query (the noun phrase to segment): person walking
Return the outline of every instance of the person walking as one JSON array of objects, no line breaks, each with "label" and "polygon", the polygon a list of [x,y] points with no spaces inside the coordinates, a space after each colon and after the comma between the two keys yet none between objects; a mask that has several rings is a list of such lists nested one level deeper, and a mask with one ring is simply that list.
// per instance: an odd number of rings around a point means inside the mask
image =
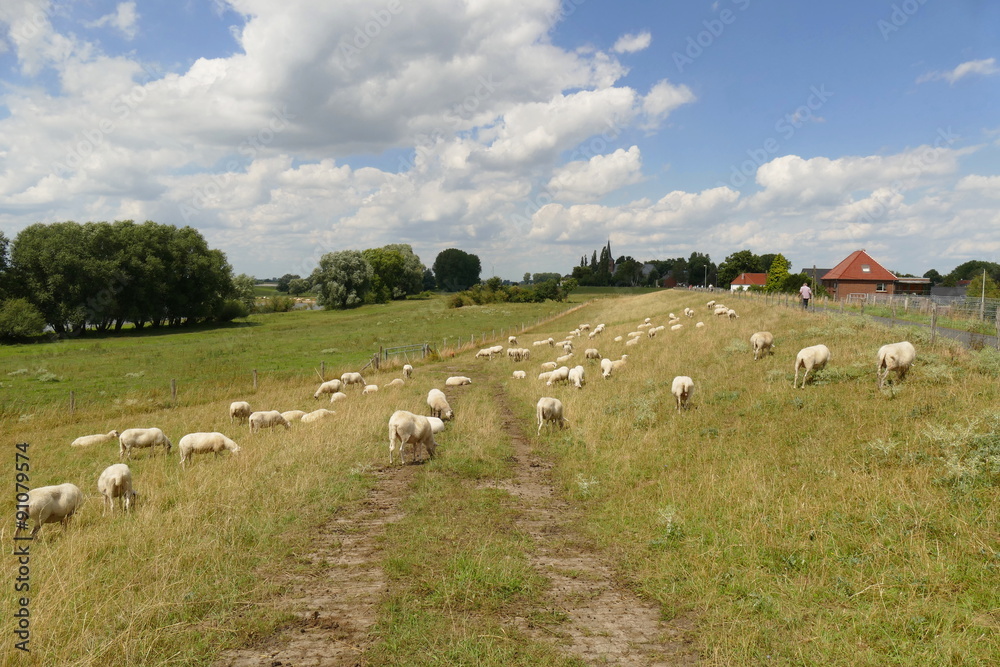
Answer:
[{"label": "person walking", "polygon": [[808,309],[809,302],[812,297],[812,292],[808,284],[809,283],[804,283],[799,291],[802,299],[802,305],[803,309]]}]

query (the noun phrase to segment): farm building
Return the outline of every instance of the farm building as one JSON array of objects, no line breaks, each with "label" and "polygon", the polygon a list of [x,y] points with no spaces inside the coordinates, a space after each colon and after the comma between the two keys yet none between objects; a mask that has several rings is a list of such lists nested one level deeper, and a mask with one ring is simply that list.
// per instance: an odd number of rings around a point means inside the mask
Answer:
[{"label": "farm building", "polygon": [[739,290],[746,291],[752,286],[764,287],[767,282],[767,273],[742,273],[730,283],[730,290],[734,292]]},{"label": "farm building", "polygon": [[867,299],[869,295],[881,295],[904,294],[924,295],[930,292],[930,280],[926,278],[899,278],[886,269],[862,249],[854,252],[832,269],[822,275],[821,282],[835,300],[846,299],[851,295],[863,295]]}]

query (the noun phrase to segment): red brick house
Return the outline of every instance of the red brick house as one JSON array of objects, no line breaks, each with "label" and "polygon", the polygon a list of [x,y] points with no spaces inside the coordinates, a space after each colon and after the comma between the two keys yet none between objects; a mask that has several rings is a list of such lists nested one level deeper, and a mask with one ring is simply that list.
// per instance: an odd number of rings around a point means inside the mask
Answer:
[{"label": "red brick house", "polygon": [[767,282],[767,273],[741,273],[738,277],[733,280],[730,285],[730,289],[733,293],[738,290],[746,291],[751,286],[757,286],[764,287]]},{"label": "red brick house", "polygon": [[821,277],[822,284],[836,300],[845,299],[852,294],[895,294],[898,278],[872,258],[863,249],[854,252]]}]

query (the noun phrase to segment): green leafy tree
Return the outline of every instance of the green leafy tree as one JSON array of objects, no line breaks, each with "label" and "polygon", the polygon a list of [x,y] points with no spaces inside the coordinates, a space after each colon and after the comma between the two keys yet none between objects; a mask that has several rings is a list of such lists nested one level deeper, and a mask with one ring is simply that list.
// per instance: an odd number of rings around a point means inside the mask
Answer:
[{"label": "green leafy tree", "polygon": [[284,293],[289,291],[289,287],[291,280],[302,278],[299,275],[286,273],[277,280],[276,291]]},{"label": "green leafy tree", "polygon": [[580,286],[576,279],[571,277],[563,279],[560,286],[562,292],[565,297],[567,297]]},{"label": "green leafy tree", "polygon": [[980,260],[970,260],[958,266],[949,273],[948,277],[951,281],[953,286],[958,280],[971,280],[978,276],[981,277],[985,269],[987,275],[996,282],[1000,282],[1000,264],[992,262]]},{"label": "green leafy tree", "polygon": [[932,269],[923,274],[923,277],[930,279],[932,286],[940,284],[943,280],[943,276],[935,269]]},{"label": "green leafy tree", "polygon": [[423,280],[425,267],[418,256],[413,251],[410,244],[389,244],[384,246],[383,250],[397,253],[402,257],[403,263],[402,271],[396,283],[392,285],[393,299],[401,299],[408,295],[416,294],[423,290]]},{"label": "green leafy tree", "polygon": [[299,296],[309,291],[311,287],[311,282],[307,279],[299,278],[295,278],[289,281],[288,289],[288,293],[294,296]]},{"label": "green leafy tree", "polygon": [[243,305],[248,313],[253,311],[256,301],[255,287],[256,283],[254,277],[244,273],[238,275],[233,278],[233,287],[232,298]]},{"label": "green leafy tree", "polygon": [[401,287],[405,269],[404,257],[397,251],[380,248],[364,250],[362,254],[371,266],[373,271],[372,287],[368,295],[368,301],[376,303],[386,303],[395,297],[402,298],[406,293],[405,289]]},{"label": "green leafy tree", "polygon": [[424,270],[422,284],[423,290],[428,291],[434,290],[436,287],[436,280],[433,271],[428,268]]},{"label": "green leafy tree", "polygon": [[[971,298],[978,299],[984,296],[984,278],[982,273],[972,279],[966,290],[966,296]],[[985,278],[985,298],[1000,298],[1000,286],[988,273]]]},{"label": "green leafy tree", "polygon": [[0,340],[14,341],[30,337],[42,333],[45,323],[45,319],[39,310],[24,298],[15,298],[0,303]]},{"label": "green leafy tree", "polygon": [[441,251],[438,255],[434,263],[433,269],[438,288],[450,291],[460,291],[478,283],[481,271],[481,263],[479,257],[455,248],[451,248]]},{"label": "green leafy tree", "polygon": [[783,255],[779,253],[775,257],[768,270],[767,281],[765,287],[765,291],[770,292],[781,292],[788,277],[791,265]]},{"label": "green leafy tree", "polygon": [[365,259],[361,252],[352,250],[325,253],[320,259],[319,265],[309,277],[317,296],[317,303],[327,309],[344,309],[361,305],[372,287],[374,272],[371,266]]},{"label": "green leafy tree", "polygon": [[761,258],[756,255],[749,250],[742,250],[728,256],[718,267],[718,277],[719,285],[728,285],[740,275],[743,273],[762,273],[766,270],[761,266]]},{"label": "green leafy tree", "polygon": [[562,278],[562,274],[554,272],[540,272],[532,274],[532,283],[535,284],[550,280],[554,280],[558,282]]},{"label": "green leafy tree", "polygon": [[712,263],[709,255],[696,252],[693,252],[687,262],[687,274],[689,277],[689,283],[696,285],[705,285],[705,283],[713,285],[717,285],[717,267]]},{"label": "green leafy tree", "polygon": [[525,272],[522,279],[522,284],[525,285],[529,285],[531,282],[531,273],[529,272]]}]

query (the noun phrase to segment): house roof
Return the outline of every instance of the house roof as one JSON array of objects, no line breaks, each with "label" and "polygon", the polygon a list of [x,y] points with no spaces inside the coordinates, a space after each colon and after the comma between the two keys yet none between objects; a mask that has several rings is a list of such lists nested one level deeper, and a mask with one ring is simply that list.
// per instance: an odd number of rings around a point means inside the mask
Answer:
[{"label": "house roof", "polygon": [[896,276],[882,266],[863,250],[859,250],[854,252],[832,269],[822,276],[822,280],[850,280],[863,281],[892,282],[897,280]]},{"label": "house roof", "polygon": [[767,273],[742,273],[730,283],[736,285],[750,285],[765,286],[767,282]]}]

